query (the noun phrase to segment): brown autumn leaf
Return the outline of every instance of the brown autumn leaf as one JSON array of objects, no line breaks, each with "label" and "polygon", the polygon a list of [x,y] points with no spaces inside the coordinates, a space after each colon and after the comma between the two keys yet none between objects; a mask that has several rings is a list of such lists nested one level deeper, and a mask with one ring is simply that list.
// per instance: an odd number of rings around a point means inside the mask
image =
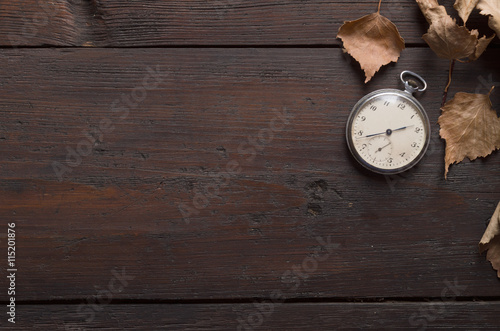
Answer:
[{"label": "brown autumn leaf", "polygon": [[472,34],[467,28],[457,25],[453,19],[443,19],[432,24],[431,25],[427,33],[423,35],[423,38],[434,52],[438,56],[449,60],[467,58],[475,53],[478,40],[476,36]]},{"label": "brown autumn leaf", "polygon": [[480,241],[479,246],[480,254],[487,250],[487,258],[491,263],[493,268],[497,271],[497,275],[500,279],[500,202],[499,202],[486,230],[485,231]]},{"label": "brown autumn leaf", "polygon": [[488,94],[475,94],[459,92],[441,108],[442,112],[438,120],[440,127],[440,137],[446,140],[445,159],[445,179],[448,172],[449,166],[454,163],[459,163],[466,157],[473,160],[479,157],[485,157],[496,149],[500,148],[500,121],[492,107],[489,96],[493,87]]},{"label": "brown autumn leaf", "polygon": [[[471,61],[475,61],[486,49],[489,44],[493,39],[496,35],[494,33],[492,36],[488,38],[484,36],[479,39],[475,49],[475,52],[469,56],[469,60]],[[472,30],[472,32],[477,33],[477,30]]]},{"label": "brown autumn leaf", "polygon": [[480,10],[480,14],[485,15],[490,15],[488,22],[489,27],[494,30],[500,39],[500,1],[496,0],[480,0],[476,7]]},{"label": "brown autumn leaf", "polygon": [[449,17],[444,6],[440,6],[437,0],[416,0],[419,6],[421,11],[430,25],[434,22],[436,22],[447,16]]},{"label": "brown autumn leaf", "polygon": [[476,6],[479,0],[456,0],[453,7],[457,10],[460,17],[463,21],[465,25],[472,11]]},{"label": "brown autumn leaf", "polygon": [[[441,6],[436,0],[416,0],[422,12],[430,25],[428,32],[422,36],[429,46],[439,57],[451,60],[465,59],[474,60],[480,56],[493,37],[489,38],[484,37],[480,39],[477,30],[469,30],[464,26],[459,26],[453,18],[447,14],[445,7]],[[467,1],[462,1],[458,3],[464,3]],[[464,11],[462,15],[467,14]]]},{"label": "brown autumn leaf", "polygon": [[388,19],[383,16],[378,12],[364,16],[359,19],[352,21],[346,21],[339,29],[337,37],[341,39],[347,52],[358,62],[365,73],[365,83],[367,83],[380,68],[382,66],[392,62],[397,62],[401,52],[405,47],[403,38],[400,35],[395,25]]}]

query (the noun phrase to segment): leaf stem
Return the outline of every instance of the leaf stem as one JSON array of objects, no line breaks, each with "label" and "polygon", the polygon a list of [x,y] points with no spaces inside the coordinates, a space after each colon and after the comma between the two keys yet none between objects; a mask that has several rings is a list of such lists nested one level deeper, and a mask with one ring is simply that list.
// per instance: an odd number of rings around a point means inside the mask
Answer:
[{"label": "leaf stem", "polygon": [[379,0],[378,6],[377,13],[380,13],[380,9],[382,0]]},{"label": "leaf stem", "polygon": [[492,86],[487,95],[489,96],[487,97],[489,97],[491,93],[495,87],[496,86]]},{"label": "leaf stem", "polygon": [[441,106],[442,108],[446,102],[448,90],[451,83],[452,75],[454,67],[455,61],[455,59],[454,59],[450,61],[449,71],[447,84],[444,90],[442,103]]}]

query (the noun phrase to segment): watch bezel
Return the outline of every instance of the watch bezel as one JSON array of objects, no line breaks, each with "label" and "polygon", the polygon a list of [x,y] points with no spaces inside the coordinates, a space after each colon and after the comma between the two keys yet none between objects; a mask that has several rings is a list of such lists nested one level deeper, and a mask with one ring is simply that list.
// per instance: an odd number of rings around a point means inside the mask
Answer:
[{"label": "watch bezel", "polygon": [[[353,106],[348,119],[346,129],[346,136],[348,148],[355,159],[365,168],[379,174],[388,175],[398,174],[406,171],[418,164],[427,151],[430,141],[431,130],[428,116],[425,110],[418,100],[414,98],[411,94],[405,91],[396,89],[382,89],[371,92],[363,97]],[[396,95],[415,105],[415,107],[420,113],[424,123],[425,129],[425,139],[424,146],[416,157],[404,166],[392,169],[385,169],[374,166],[366,162],[363,157],[359,154],[354,145],[352,138],[352,125],[355,118],[358,113],[363,107],[367,103],[374,99],[384,95]]]}]

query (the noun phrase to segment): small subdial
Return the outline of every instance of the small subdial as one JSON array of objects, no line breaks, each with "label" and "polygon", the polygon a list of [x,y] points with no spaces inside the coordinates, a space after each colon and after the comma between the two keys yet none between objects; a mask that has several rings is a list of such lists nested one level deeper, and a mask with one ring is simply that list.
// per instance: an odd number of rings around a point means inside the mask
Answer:
[{"label": "small subdial", "polygon": [[392,146],[389,138],[385,136],[379,136],[371,138],[367,144],[368,154],[373,162],[382,162],[388,159],[392,154]]}]

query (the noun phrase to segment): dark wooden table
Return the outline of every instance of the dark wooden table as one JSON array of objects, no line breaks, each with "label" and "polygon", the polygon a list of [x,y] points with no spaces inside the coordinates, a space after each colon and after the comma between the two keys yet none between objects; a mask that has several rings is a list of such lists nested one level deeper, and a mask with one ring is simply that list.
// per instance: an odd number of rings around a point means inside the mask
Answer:
[{"label": "dark wooden table", "polygon": [[[487,158],[453,165],[446,181],[444,177],[444,142],[439,137],[437,121],[444,87],[448,76],[448,61],[437,58],[421,39],[428,26],[413,0],[383,1],[381,13],[396,23],[407,45],[398,63],[387,65],[366,86],[359,65],[343,52],[335,34],[344,20],[352,20],[375,11],[378,1],[228,0],[200,1],[107,0],[0,1],[0,224],[2,316],[1,330],[248,330],[425,329],[500,330],[500,283],[485,256],[479,255],[477,244],[500,197],[499,152]],[[421,164],[407,173],[389,177],[374,175],[358,166],[350,155],[344,139],[345,122],[355,101],[374,89],[401,87],[398,76],[402,70],[412,70],[424,76],[430,88],[419,97],[432,122],[431,146]],[[476,63],[456,63],[448,99],[458,91],[485,93],[500,80],[500,49],[498,39]],[[15,295],[7,294],[10,283],[7,261],[8,224],[15,223]],[[15,325],[8,321],[10,297],[15,297]],[[467,26],[480,26],[490,33],[476,12]],[[500,92],[490,95],[495,109],[500,109]]]}]

